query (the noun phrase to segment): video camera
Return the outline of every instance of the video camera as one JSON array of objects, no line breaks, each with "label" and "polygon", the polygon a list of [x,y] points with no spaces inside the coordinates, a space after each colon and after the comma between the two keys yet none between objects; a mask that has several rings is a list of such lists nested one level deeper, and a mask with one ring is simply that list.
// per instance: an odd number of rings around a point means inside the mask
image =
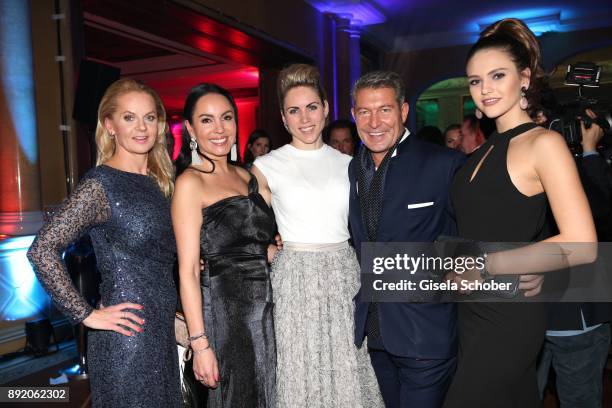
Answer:
[{"label": "video camera", "polygon": [[[583,88],[598,88],[602,71],[600,66],[589,62],[580,62],[573,65],[568,65],[565,81],[565,85],[578,87],[578,96],[575,100],[557,105],[550,114],[549,128],[563,135],[573,155],[578,156],[582,154],[582,138],[580,121],[584,122],[585,128],[590,128],[594,122],[604,130],[603,144],[612,145],[612,103],[583,95]],[[590,109],[598,116],[592,120],[586,113],[586,109]]]}]

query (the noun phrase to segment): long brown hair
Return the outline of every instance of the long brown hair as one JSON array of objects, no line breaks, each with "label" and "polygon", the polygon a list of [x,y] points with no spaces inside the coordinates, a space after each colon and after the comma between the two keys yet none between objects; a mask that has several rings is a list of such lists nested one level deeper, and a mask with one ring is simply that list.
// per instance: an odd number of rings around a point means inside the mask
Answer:
[{"label": "long brown hair", "polygon": [[160,189],[166,197],[170,197],[173,190],[173,178],[174,174],[171,160],[167,150],[166,135],[168,128],[166,120],[166,112],[159,96],[153,89],[142,83],[130,78],[122,78],[110,85],[101,100],[98,110],[98,118],[95,136],[97,151],[97,160],[96,165],[102,164],[109,160],[114,154],[116,149],[116,142],[104,125],[104,120],[111,117],[117,107],[117,99],[124,94],[131,92],[142,92],[151,96],[155,102],[156,112],[158,120],[158,130],[155,143],[148,155],[147,165],[149,174],[157,183]]}]

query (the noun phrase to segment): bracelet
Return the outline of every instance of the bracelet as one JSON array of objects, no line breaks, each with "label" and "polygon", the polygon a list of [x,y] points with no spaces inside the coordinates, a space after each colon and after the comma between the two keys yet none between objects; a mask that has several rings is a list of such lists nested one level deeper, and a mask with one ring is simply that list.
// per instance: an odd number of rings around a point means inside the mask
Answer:
[{"label": "bracelet", "polygon": [[486,251],[483,251],[481,257],[485,260],[484,263],[483,267],[480,271],[480,275],[481,279],[486,280],[490,279],[493,277],[492,276],[487,269],[486,264],[486,262],[488,254]]},{"label": "bracelet", "polygon": [[201,333],[189,337],[189,341],[192,342],[198,339],[203,338],[208,339],[208,337],[205,332],[206,331],[202,331]]},{"label": "bracelet", "polygon": [[209,342],[208,345],[205,347],[201,349],[195,350],[194,348],[193,352],[196,354],[199,354],[211,348],[211,346]]}]

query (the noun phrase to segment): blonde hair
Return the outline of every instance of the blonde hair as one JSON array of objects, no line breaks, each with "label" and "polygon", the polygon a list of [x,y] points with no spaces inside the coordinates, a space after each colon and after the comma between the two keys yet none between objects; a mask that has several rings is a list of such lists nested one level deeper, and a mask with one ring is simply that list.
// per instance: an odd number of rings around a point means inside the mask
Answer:
[{"label": "blonde hair", "polygon": [[320,75],[318,69],[313,66],[305,64],[293,64],[281,71],[277,83],[277,92],[281,111],[284,107],[284,99],[289,90],[295,87],[302,86],[309,87],[315,90],[323,103],[327,99],[325,91],[321,85]]},{"label": "blonde hair", "polygon": [[115,154],[116,142],[104,125],[104,120],[111,117],[117,107],[117,100],[120,96],[132,92],[143,92],[151,96],[155,102],[156,112],[158,120],[158,130],[155,143],[148,155],[147,165],[149,176],[155,180],[166,197],[171,197],[173,189],[173,166],[167,148],[166,140],[167,126],[165,109],[159,96],[152,88],[131,78],[122,78],[110,85],[101,100],[98,110],[98,118],[95,136],[97,151],[97,165],[103,164]]}]

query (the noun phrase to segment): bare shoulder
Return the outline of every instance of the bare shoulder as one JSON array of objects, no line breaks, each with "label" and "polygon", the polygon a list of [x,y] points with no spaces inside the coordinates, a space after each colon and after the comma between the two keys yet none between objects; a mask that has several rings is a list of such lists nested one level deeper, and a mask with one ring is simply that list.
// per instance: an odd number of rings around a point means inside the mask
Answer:
[{"label": "bare shoulder", "polygon": [[529,143],[536,153],[540,152],[546,154],[550,154],[550,151],[567,150],[567,146],[564,138],[559,133],[542,127],[537,127],[529,135]]},{"label": "bare shoulder", "polygon": [[563,136],[556,132],[543,128],[539,127],[525,135],[525,144],[519,149],[524,157],[528,157],[535,171],[538,173],[551,169],[559,168],[557,166],[565,167],[573,165],[573,159]]},{"label": "bare shoulder", "polygon": [[234,166],[238,175],[246,182],[248,182],[249,181],[251,177],[251,173],[245,169],[239,166]]},{"label": "bare shoulder", "polygon": [[177,177],[175,184],[175,196],[177,193],[181,194],[184,192],[192,193],[196,191],[200,191],[204,189],[205,184],[204,177],[195,170],[187,169],[181,175]]}]

